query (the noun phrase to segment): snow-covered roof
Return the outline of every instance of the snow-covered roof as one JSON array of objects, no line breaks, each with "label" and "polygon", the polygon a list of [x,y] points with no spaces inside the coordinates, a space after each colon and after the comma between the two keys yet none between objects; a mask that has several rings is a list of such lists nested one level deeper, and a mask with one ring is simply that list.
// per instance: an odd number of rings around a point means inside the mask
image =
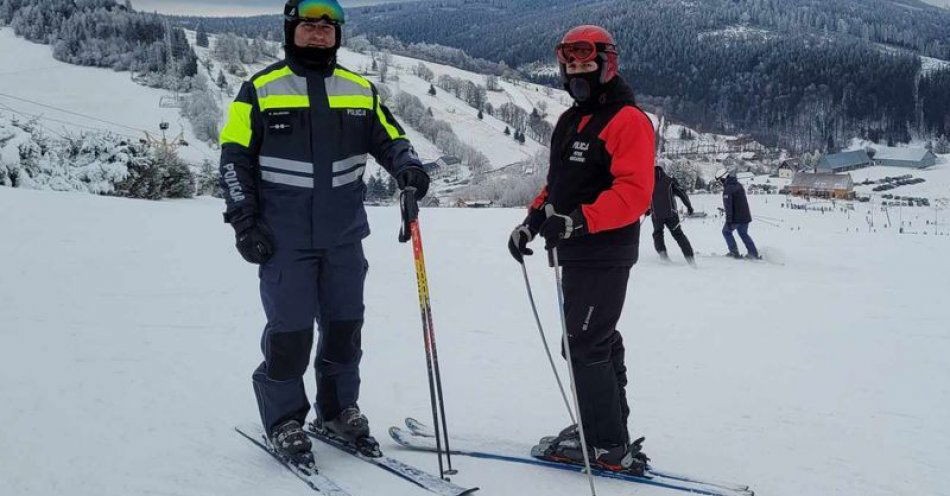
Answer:
[{"label": "snow-covered roof", "polygon": [[896,147],[882,147],[876,149],[875,160],[889,160],[910,161],[919,162],[925,159],[930,151],[924,148]]},{"label": "snow-covered roof", "polygon": [[871,160],[866,151],[862,150],[857,150],[838,153],[823,156],[818,163],[818,168],[824,170],[832,170],[844,167],[848,167],[867,164],[870,164]]},{"label": "snow-covered roof", "polygon": [[800,188],[823,191],[843,190],[849,190],[853,188],[853,180],[850,174],[817,173],[797,172],[793,178],[789,186],[791,188]]}]

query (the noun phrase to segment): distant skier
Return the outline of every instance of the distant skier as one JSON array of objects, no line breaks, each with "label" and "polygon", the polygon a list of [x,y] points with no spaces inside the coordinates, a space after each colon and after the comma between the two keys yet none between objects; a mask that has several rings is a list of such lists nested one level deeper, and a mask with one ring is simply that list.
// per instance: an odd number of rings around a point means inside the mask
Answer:
[{"label": "distant skier", "polygon": [[653,192],[651,210],[651,218],[653,225],[653,236],[655,249],[662,259],[669,260],[664,239],[664,227],[669,229],[684,255],[688,263],[694,264],[694,252],[687,237],[683,231],[677,211],[675,197],[679,197],[687,209],[689,215],[692,215],[694,211],[688,196],[679,186],[676,179],[666,174],[663,168],[657,164],[655,168],[655,184]]},{"label": "distant skier", "polygon": [[724,169],[717,172],[716,177],[723,185],[723,205],[725,216],[725,222],[722,232],[729,249],[727,256],[734,258],[742,258],[732,232],[737,230],[748,252],[746,257],[752,259],[760,259],[761,257],[752,239],[748,233],[748,227],[752,220],[751,214],[745,190],[734,173]]},{"label": "distant skier", "polygon": [[428,189],[429,179],[403,131],[368,80],[338,65],[336,56],[341,40],[344,12],[336,0],[289,0],[284,9],[285,59],[261,71],[242,85],[221,135],[221,182],[227,205],[225,220],[235,229],[237,250],[250,263],[259,264],[260,293],[267,320],[261,343],[264,359],[252,377],[263,426],[275,448],[292,461],[307,462],[311,455],[311,443],[302,428],[310,408],[303,380],[313,348],[315,319],[320,330],[316,356],[316,425],[368,451],[376,443],[370,436],[369,423],[357,405],[360,387],[361,333],[364,315],[364,283],[368,268],[361,241],[370,234],[363,202],[366,188],[362,178],[369,153],[395,177],[400,188],[414,187],[420,199]]},{"label": "distant skier", "polygon": [[[618,74],[618,56],[614,39],[605,29],[594,26],[580,26],[570,30],[556,48],[563,84],[575,102],[560,118],[552,136],[550,167],[546,185],[529,208],[528,216],[509,236],[509,250],[516,260],[523,263],[523,256],[533,253],[526,246],[538,233],[546,239],[546,249],[557,248],[563,271],[564,307],[580,411],[592,464],[602,469],[642,473],[647,459],[637,442],[631,443],[627,425],[629,411],[625,391],[627,380],[622,336],[616,329],[624,303],[630,270],[637,260],[641,217],[650,205],[654,180],[654,127],[649,117],[636,106],[633,91]],[[544,450],[544,458],[571,463],[584,464],[578,431],[574,425],[563,430]]]}]

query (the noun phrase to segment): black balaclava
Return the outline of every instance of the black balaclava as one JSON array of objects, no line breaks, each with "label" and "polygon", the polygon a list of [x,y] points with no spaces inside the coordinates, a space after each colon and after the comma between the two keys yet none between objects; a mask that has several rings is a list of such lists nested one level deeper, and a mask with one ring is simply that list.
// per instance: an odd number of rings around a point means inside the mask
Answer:
[{"label": "black balaclava", "polygon": [[294,41],[295,37],[295,31],[301,20],[285,20],[284,26],[285,36],[285,52],[287,56],[307,68],[315,70],[327,70],[335,65],[337,52],[341,44],[342,38],[342,30],[340,24],[335,24],[336,36],[336,41],[334,46],[330,48],[314,47],[297,47]]},{"label": "black balaclava", "polygon": [[566,69],[566,65],[562,67],[564,82],[564,87],[575,101],[578,107],[583,110],[592,108],[603,103],[607,91],[616,78],[616,77],[606,83],[601,83],[602,71],[602,65],[604,61],[598,59],[597,64],[598,68],[594,71],[586,73],[572,74],[567,74]]}]

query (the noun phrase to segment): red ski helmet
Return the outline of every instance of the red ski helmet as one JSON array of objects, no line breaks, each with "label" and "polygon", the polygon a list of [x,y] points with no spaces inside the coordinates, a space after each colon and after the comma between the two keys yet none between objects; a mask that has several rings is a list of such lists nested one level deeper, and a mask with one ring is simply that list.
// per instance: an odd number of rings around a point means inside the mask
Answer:
[{"label": "red ski helmet", "polygon": [[582,25],[571,29],[564,36],[561,41],[556,47],[556,54],[560,65],[562,77],[566,77],[566,64],[574,60],[581,62],[598,60],[600,69],[600,83],[605,83],[614,78],[619,72],[619,61],[614,38],[606,29],[593,25]]}]

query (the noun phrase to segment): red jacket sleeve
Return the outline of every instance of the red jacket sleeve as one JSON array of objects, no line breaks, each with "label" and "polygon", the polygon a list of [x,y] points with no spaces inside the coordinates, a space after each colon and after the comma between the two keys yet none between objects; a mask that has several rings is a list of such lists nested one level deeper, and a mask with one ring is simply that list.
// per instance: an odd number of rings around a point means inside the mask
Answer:
[{"label": "red jacket sleeve", "polygon": [[652,123],[646,115],[635,107],[623,107],[599,135],[612,159],[610,169],[614,179],[611,187],[600,194],[593,204],[581,206],[582,212],[588,223],[588,230],[592,233],[621,228],[634,223],[647,211],[651,203],[654,184],[655,144],[655,135]]},{"label": "red jacket sleeve", "polygon": [[538,195],[533,201],[530,205],[530,208],[535,210],[539,209],[543,206],[546,201],[548,193],[547,190],[547,186],[544,186],[541,191]]}]

